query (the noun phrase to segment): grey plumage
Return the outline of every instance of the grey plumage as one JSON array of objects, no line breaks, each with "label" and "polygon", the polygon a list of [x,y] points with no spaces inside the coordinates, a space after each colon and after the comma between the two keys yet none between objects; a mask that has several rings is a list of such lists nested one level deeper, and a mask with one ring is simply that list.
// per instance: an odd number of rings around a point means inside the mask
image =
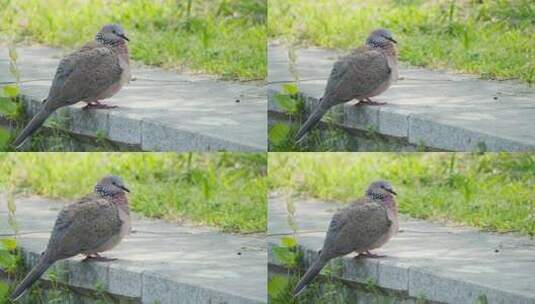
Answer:
[{"label": "grey plumage", "polygon": [[106,106],[97,102],[101,99],[109,98],[119,91],[122,86],[130,79],[128,52],[125,42],[128,39],[119,25],[111,24],[103,27],[96,36],[94,41],[86,44],[79,50],[70,54],[60,61],[48,95],[41,109],[32,119],[14,141],[12,145],[18,148],[40,127],[51,114],[59,108],[83,101],[87,103],[89,107],[96,107],[105,108]]},{"label": "grey plumage", "polygon": [[298,131],[295,137],[298,142],[302,140],[307,133],[316,125],[330,108],[336,105],[356,99],[364,103],[375,104],[369,98],[380,94],[390,87],[390,86],[398,77],[398,65],[394,43],[396,43],[389,30],[379,29],[372,32],[368,37],[365,45],[355,50],[350,54],[340,59],[334,64],[323,95],[318,106],[312,113]]},{"label": "grey plumage", "polygon": [[75,203],[65,207],[60,212],[54,226],[46,249],[41,255],[37,263],[34,267],[15,289],[10,296],[10,300],[17,300],[54,262],[81,254],[85,254],[90,259],[99,253],[113,248],[130,231],[130,223],[128,203],[125,192],[129,192],[119,177],[113,176],[107,176],[96,185],[94,192]]},{"label": "grey plumage", "polygon": [[384,181],[379,181],[371,184],[366,192],[366,196],[360,199],[346,207],[337,211],[333,216],[329,226],[323,246],[316,261],[310,267],[293,290],[294,295],[298,295],[319,273],[324,266],[332,259],[336,257],[343,256],[352,252],[363,253],[381,246],[385,244],[397,231],[399,226],[398,222],[396,202],[393,198],[394,191],[389,183]]}]

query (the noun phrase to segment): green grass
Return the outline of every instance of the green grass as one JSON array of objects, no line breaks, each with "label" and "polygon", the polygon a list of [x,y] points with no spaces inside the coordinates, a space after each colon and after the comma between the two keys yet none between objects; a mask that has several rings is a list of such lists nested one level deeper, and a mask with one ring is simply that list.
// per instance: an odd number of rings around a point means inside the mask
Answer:
[{"label": "green grass", "polygon": [[[123,1],[89,0],[0,0],[0,8],[3,17],[0,21],[0,35],[17,41],[26,40],[54,46],[76,48],[91,40],[102,25],[112,22],[121,24],[131,40],[129,46],[132,58],[145,63],[170,68],[179,68],[186,67],[195,71],[220,75],[226,78],[243,80],[264,79],[266,75],[266,4],[264,0],[193,0],[187,1],[165,0],[137,0]],[[192,3],[188,11],[188,2]]]},{"label": "green grass", "polygon": [[151,217],[175,221],[186,219],[202,224],[221,227],[224,231],[239,232],[265,231],[267,219],[266,185],[266,156],[262,153],[211,153],[207,154],[173,153],[0,153],[0,191],[14,189],[18,192],[29,193],[54,198],[73,200],[91,192],[95,183],[104,175],[113,174],[121,176],[132,192],[129,196],[131,207],[135,212]]},{"label": "green grass", "polygon": [[398,201],[401,212],[417,218],[456,223],[476,227],[484,230],[504,232],[514,231],[533,237],[535,233],[535,154],[509,153],[500,154],[438,153],[273,153],[269,155],[269,190],[281,189],[304,194],[326,200],[334,200],[348,202],[362,196],[369,183],[378,179],[389,179],[398,193]]},{"label": "green grass", "polygon": [[331,48],[349,49],[361,45],[370,31],[378,27],[390,28],[398,42],[401,60],[417,65],[433,68],[448,68],[463,72],[478,74],[484,78],[503,79],[515,78],[531,83],[535,83],[535,2],[528,0],[471,1],[437,0],[430,1],[418,0],[335,0],[269,0],[268,33],[269,38],[287,40],[293,43],[302,43]]}]

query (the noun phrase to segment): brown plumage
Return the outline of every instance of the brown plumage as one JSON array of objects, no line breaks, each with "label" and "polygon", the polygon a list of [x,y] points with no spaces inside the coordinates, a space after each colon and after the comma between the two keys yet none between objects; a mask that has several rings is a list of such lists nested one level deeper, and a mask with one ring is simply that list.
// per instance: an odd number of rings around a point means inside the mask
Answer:
[{"label": "brown plumage", "polygon": [[81,254],[87,255],[86,259],[109,260],[97,254],[109,250],[118,244],[130,231],[130,219],[128,203],[125,191],[129,192],[119,177],[113,176],[106,176],[96,185],[93,193],[68,206],[64,207],[59,213],[51,234],[46,250],[41,255],[37,263],[10,295],[10,300],[17,300],[54,262]]},{"label": "brown plumage", "polygon": [[296,135],[296,140],[299,141],[317,124],[328,110],[335,105],[347,102],[356,99],[363,103],[375,105],[380,104],[371,101],[369,98],[380,94],[390,87],[390,86],[398,77],[398,66],[395,47],[395,41],[388,30],[379,29],[372,32],[369,36],[365,45],[355,50],[350,54],[340,59],[334,64],[323,96],[319,104],[298,131]]},{"label": "brown plumage", "polygon": [[95,41],[88,43],[78,50],[72,53],[61,60],[55,74],[48,96],[45,100],[41,110],[36,114],[14,141],[12,145],[18,148],[40,127],[51,114],[59,108],[83,101],[87,103],[87,107],[100,108],[111,108],[98,101],[115,95],[131,77],[129,65],[128,50],[125,41],[128,39],[119,25],[111,24],[103,27],[95,37]]},{"label": "brown plumage", "polygon": [[378,181],[371,184],[366,192],[366,196],[360,199],[346,207],[337,211],[333,216],[329,226],[323,246],[316,261],[310,267],[295,287],[293,293],[297,296],[319,273],[324,266],[333,258],[346,255],[353,252],[360,253],[365,253],[370,256],[374,256],[368,251],[383,246],[398,230],[399,226],[396,203],[393,197],[394,192],[389,182],[382,181]]}]

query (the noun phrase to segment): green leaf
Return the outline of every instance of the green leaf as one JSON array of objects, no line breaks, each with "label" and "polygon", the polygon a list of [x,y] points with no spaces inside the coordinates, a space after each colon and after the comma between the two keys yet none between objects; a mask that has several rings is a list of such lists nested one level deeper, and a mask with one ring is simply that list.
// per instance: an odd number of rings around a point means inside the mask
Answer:
[{"label": "green leaf", "polygon": [[290,114],[294,114],[296,113],[298,109],[298,105],[296,101],[289,96],[287,95],[279,94],[274,97],[275,101],[279,107],[287,113]]},{"label": "green leaf", "polygon": [[272,250],[275,257],[280,263],[289,268],[294,268],[297,264],[297,254],[293,252],[287,248],[281,247],[276,247]]},{"label": "green leaf", "polygon": [[16,249],[17,245],[17,243],[15,239],[2,239],[1,241],[3,248],[7,249],[5,250],[11,250],[9,251]]},{"label": "green leaf", "polygon": [[280,144],[282,142],[287,138],[290,131],[290,127],[282,123],[278,123],[273,126],[269,131],[268,137],[270,142],[276,145]]},{"label": "green leaf", "polygon": [[0,300],[5,299],[7,299],[9,290],[9,286],[3,282],[0,281]]},{"label": "green leaf", "polygon": [[275,298],[279,296],[287,287],[289,281],[286,277],[278,275],[274,275],[270,280],[268,284],[268,293],[271,298]]},{"label": "green leaf", "polygon": [[295,248],[297,246],[297,242],[295,238],[293,237],[283,237],[281,240],[282,247],[283,246],[287,248]]},{"label": "green leaf", "polygon": [[16,118],[18,111],[18,107],[17,103],[14,102],[8,98],[4,98],[0,97],[0,115],[2,115],[9,118]]},{"label": "green leaf", "polygon": [[7,130],[0,127],[0,150],[5,150],[5,147],[7,147],[9,143],[11,136],[10,132]]},{"label": "green leaf", "polygon": [[298,87],[294,84],[284,84],[283,87],[283,92],[284,92],[289,95],[294,95],[298,94],[299,91]]},{"label": "green leaf", "polygon": [[5,96],[11,98],[15,98],[19,95],[20,91],[20,88],[16,85],[5,85],[3,89]]},{"label": "green leaf", "polygon": [[4,269],[9,272],[16,270],[17,264],[17,256],[12,254],[9,252],[4,250],[0,250],[0,267]]}]

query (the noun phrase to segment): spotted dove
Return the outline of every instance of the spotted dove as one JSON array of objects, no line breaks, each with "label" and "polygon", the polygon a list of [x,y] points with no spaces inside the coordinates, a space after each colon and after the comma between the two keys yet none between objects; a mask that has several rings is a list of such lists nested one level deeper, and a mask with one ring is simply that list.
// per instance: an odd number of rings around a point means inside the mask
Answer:
[{"label": "spotted dove", "polygon": [[116,93],[131,79],[127,46],[125,41],[129,41],[121,27],[115,24],[104,25],[97,34],[94,41],[88,43],[81,48],[62,59],[59,64],[48,95],[41,109],[33,118],[13,142],[13,146],[20,148],[23,144],[45,121],[58,108],[74,104],[82,101],[87,103],[86,108],[113,108],[98,101],[116,95]]},{"label": "spotted dove", "polygon": [[120,177],[114,176],[105,176],[95,187],[93,193],[62,209],[57,218],[46,249],[41,255],[37,263],[10,295],[11,300],[16,300],[56,261],[82,254],[86,256],[86,260],[93,260],[104,261],[111,260],[99,255],[99,253],[112,249],[130,232],[131,223],[128,202],[125,191],[129,192]]},{"label": "spotted dove", "polygon": [[367,190],[365,196],[346,207],[337,211],[333,216],[329,226],[323,246],[317,259],[307,271],[293,290],[294,296],[300,294],[307,285],[318,275],[321,270],[331,259],[354,252],[372,257],[378,257],[368,251],[380,247],[398,232],[399,225],[397,211],[397,207],[394,197],[395,193],[389,182],[383,181],[378,181],[371,184]]},{"label": "spotted dove", "polygon": [[398,79],[398,65],[396,55],[396,49],[394,43],[398,43],[393,39],[390,31],[383,29],[377,29],[370,34],[367,39],[365,45],[355,50],[350,54],[342,58],[335,63],[331,71],[324,94],[316,108],[301,127],[295,137],[297,142],[301,141],[304,137],[321,119],[328,110],[335,105],[347,102],[355,99],[359,100],[359,104],[379,105],[384,103],[374,102],[370,100],[371,97],[379,95],[389,88],[392,83]]}]

